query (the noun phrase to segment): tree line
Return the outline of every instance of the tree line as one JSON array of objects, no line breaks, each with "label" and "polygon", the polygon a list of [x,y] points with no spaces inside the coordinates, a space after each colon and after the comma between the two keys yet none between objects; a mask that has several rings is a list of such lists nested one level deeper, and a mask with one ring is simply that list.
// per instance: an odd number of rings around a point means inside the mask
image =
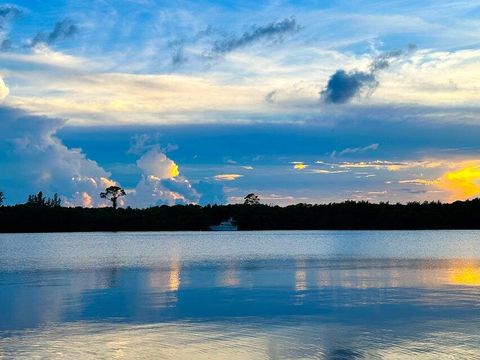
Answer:
[{"label": "tree line", "polygon": [[[191,231],[208,230],[210,225],[214,225],[229,218],[235,218],[240,230],[347,230],[360,229],[364,230],[451,229],[480,229],[480,199],[476,199],[451,203],[431,202],[411,202],[406,204],[372,203],[365,201],[350,201],[326,204],[297,204],[284,207],[260,204],[260,200],[256,194],[247,194],[244,204],[198,206],[194,205],[157,206],[145,209],[117,208],[117,199],[125,194],[117,189],[113,195],[105,189],[105,198],[112,202],[112,208],[102,208],[62,207],[57,195],[49,198],[40,193],[30,196],[25,204],[0,207],[0,232],[43,232],[76,231]],[[5,198],[0,193],[0,200]]]}]

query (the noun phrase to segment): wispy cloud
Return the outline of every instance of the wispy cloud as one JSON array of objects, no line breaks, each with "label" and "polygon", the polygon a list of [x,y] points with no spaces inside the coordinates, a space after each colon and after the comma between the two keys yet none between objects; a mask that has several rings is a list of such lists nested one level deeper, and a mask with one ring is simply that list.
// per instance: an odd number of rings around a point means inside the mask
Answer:
[{"label": "wispy cloud", "polygon": [[78,33],[79,29],[77,25],[73,21],[69,19],[65,19],[56,23],[52,31],[48,32],[40,32],[33,38],[31,42],[31,46],[35,46],[41,43],[52,44],[58,41],[64,40],[72,37]]},{"label": "wispy cloud", "polygon": [[318,169],[314,169],[310,171],[311,173],[320,174],[334,174],[347,173],[351,171],[349,170],[332,170]]},{"label": "wispy cloud", "polygon": [[378,143],[374,143],[363,147],[348,148],[342,149],[344,150],[338,151],[334,150],[331,154],[331,157],[342,156],[350,154],[364,153],[368,151],[374,151],[378,149],[379,148],[379,144]]},{"label": "wispy cloud", "polygon": [[214,176],[214,179],[218,181],[233,181],[244,176],[244,175],[239,174],[235,174],[231,173],[233,174],[219,174]]},{"label": "wispy cloud", "polygon": [[7,4],[5,5],[0,5],[0,29],[4,26],[5,22],[10,20],[18,16],[22,13],[22,10],[18,7],[14,5]]},{"label": "wispy cloud", "polygon": [[399,180],[398,183],[401,184],[407,184],[424,185],[432,185],[436,183],[436,181],[435,180],[421,179],[408,179],[406,180]]},{"label": "wispy cloud", "polygon": [[252,30],[244,32],[241,36],[237,37],[233,36],[227,39],[219,40],[215,42],[210,55],[224,55],[235,50],[255,43],[261,41],[268,40],[266,41],[280,42],[285,35],[297,32],[300,28],[295,18],[291,17],[277,22],[273,22],[269,24],[260,26],[254,26]]}]

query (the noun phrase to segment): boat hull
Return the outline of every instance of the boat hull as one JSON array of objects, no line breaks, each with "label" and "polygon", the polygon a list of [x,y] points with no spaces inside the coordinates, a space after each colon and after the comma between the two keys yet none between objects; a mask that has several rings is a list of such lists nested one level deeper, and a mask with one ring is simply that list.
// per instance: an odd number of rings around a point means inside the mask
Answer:
[{"label": "boat hull", "polygon": [[235,226],[223,226],[218,225],[214,226],[210,226],[210,230],[213,231],[236,231],[239,229]]}]

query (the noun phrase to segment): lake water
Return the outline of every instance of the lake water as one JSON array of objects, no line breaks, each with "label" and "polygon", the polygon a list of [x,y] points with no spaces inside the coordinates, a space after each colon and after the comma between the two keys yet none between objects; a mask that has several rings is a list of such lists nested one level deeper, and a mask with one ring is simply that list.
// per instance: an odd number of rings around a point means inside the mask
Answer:
[{"label": "lake water", "polygon": [[0,359],[20,358],[71,359],[295,359],[480,359],[480,231],[377,231],[286,231],[282,232],[243,232],[221,233],[201,232],[30,234],[0,234]]}]

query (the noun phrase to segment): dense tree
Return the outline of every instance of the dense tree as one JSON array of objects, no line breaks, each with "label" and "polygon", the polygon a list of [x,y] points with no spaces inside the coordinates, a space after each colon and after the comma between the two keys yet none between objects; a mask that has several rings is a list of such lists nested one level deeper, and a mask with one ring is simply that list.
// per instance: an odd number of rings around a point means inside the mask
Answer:
[{"label": "dense tree", "polygon": [[103,198],[107,199],[112,202],[112,205],[113,209],[117,209],[117,200],[118,198],[126,195],[126,192],[121,188],[117,186],[111,186],[107,188],[106,187],[105,192],[100,192],[100,197]]},{"label": "dense tree", "polygon": [[353,230],[472,229],[480,229],[480,199],[460,201],[449,204],[433,202],[398,204],[359,202],[349,201],[340,203],[322,204],[297,204],[284,207],[259,204],[254,206],[242,204],[205,206],[191,205],[161,206],[144,209],[120,208],[115,211],[107,208],[74,208],[42,206],[34,206],[27,204],[0,207],[0,232],[95,231],[164,231],[187,230],[208,230],[209,225],[216,224],[231,217],[237,220],[239,230]]},{"label": "dense tree", "polygon": [[244,205],[256,205],[260,204],[260,200],[258,196],[256,194],[252,193],[246,195],[244,199]]},{"label": "dense tree", "polygon": [[5,198],[4,195],[4,194],[1,190],[0,193],[0,206],[2,206]]},{"label": "dense tree", "polygon": [[48,207],[60,207],[61,205],[61,200],[56,192],[52,198],[49,197],[45,197],[42,191],[41,190],[38,194],[30,195],[28,196],[27,201],[27,205],[33,206]]}]

